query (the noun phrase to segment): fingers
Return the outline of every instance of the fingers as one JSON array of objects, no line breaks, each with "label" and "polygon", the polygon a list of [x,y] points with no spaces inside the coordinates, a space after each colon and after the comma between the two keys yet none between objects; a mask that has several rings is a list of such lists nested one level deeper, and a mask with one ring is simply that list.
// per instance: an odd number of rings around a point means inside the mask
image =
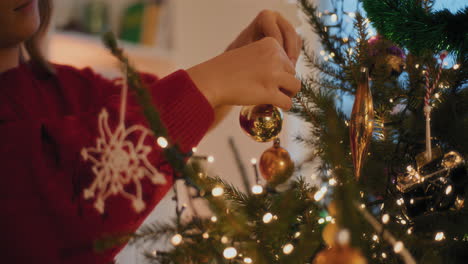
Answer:
[{"label": "fingers", "polygon": [[268,10],[265,10],[259,13],[257,26],[258,24],[258,32],[262,33],[264,37],[271,37],[277,40],[282,47],[284,46],[284,42],[283,35],[280,29],[277,25],[276,17],[276,13],[272,11]]},{"label": "fingers", "polygon": [[293,63],[289,58],[286,53],[282,50],[280,50],[280,55],[282,62],[284,71],[292,75],[295,75],[296,73],[295,67]]},{"label": "fingers", "polygon": [[296,63],[298,58],[301,50],[302,41],[291,24],[282,16],[279,14],[277,14],[277,22],[278,26],[280,29],[283,37],[284,45],[284,49],[285,49],[288,56],[295,65]]},{"label": "fingers", "polygon": [[288,97],[292,97],[294,96],[300,91],[301,87],[301,81],[294,77],[294,75],[282,72],[283,73],[277,73],[275,77],[276,81],[277,87],[279,87],[280,92],[288,96]]},{"label": "fingers", "polygon": [[285,110],[287,110],[291,109],[292,105],[292,99],[288,96],[281,92],[277,92],[273,97],[271,100],[273,105],[277,106]]}]

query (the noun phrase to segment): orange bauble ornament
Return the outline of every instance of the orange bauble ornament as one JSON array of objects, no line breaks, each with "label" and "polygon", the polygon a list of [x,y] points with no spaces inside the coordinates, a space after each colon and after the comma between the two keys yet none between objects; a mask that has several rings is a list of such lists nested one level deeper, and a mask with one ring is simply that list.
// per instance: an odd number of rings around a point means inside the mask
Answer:
[{"label": "orange bauble ornament", "polygon": [[367,264],[367,260],[363,257],[359,250],[351,248],[347,245],[339,245],[326,249],[317,254],[312,264]]},{"label": "orange bauble ornament", "polygon": [[274,185],[283,183],[291,177],[293,173],[294,168],[294,164],[287,150],[281,147],[278,139],[276,139],[273,146],[265,151],[260,158],[259,167],[261,174],[265,180]]}]

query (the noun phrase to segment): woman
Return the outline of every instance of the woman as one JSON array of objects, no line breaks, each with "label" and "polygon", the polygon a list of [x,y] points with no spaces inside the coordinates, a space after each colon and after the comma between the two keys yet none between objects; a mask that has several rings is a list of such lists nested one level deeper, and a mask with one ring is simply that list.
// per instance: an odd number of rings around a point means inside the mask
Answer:
[{"label": "woman", "polygon": [[[110,263],[122,247],[118,247],[102,253],[94,253],[93,242],[107,235],[134,232],[172,185],[172,170],[162,159],[160,151],[155,145],[150,155],[151,162],[166,179],[166,184],[154,185],[147,179],[142,181],[145,209],[137,214],[127,199],[117,194],[106,199],[105,212],[102,216],[93,206],[93,201],[83,199],[83,189],[89,186],[94,177],[89,164],[80,157],[81,148],[94,145],[98,136],[97,117],[102,108],[107,108],[111,120],[118,115],[120,90],[116,84],[99,76],[89,69],[78,70],[72,67],[47,63],[37,46],[46,31],[51,12],[51,0],[1,0],[0,6],[0,163],[2,170],[2,184],[0,188],[0,208],[3,214],[0,220],[1,243],[0,255],[4,263]],[[153,100],[169,133],[171,139],[180,146],[182,151],[187,152],[199,142],[215,119],[215,114],[232,105],[274,104],[285,109],[291,108],[291,97],[299,91],[300,83],[294,76],[294,65],[299,54],[301,41],[289,23],[276,12],[264,11],[245,29],[223,54],[186,70],[180,70],[160,80],[153,76],[142,73],[142,79],[153,95]],[[128,125],[145,123],[137,105],[131,97],[127,106],[126,119]]]}]

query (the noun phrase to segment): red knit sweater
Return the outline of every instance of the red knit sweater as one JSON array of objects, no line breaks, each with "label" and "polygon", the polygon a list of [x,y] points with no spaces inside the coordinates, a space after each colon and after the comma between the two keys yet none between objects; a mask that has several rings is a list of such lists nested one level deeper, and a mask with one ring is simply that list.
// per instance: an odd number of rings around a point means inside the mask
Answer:
[{"label": "red knit sweater", "polygon": [[[38,79],[29,66],[25,64],[0,74],[0,168],[1,172],[0,199],[0,263],[110,263],[122,247],[116,248],[103,253],[94,253],[93,242],[97,239],[110,234],[133,232],[140,226],[144,219],[163,197],[173,183],[171,169],[161,157],[159,149],[155,146],[149,158],[158,170],[166,175],[167,185],[154,185],[146,178],[142,183],[146,209],[140,214],[135,213],[130,201],[120,196],[112,196],[106,200],[104,215],[100,215],[93,206],[93,200],[84,200],[82,189],[88,187],[94,178],[88,162],[84,162],[80,155],[81,148],[96,145],[98,114],[104,107],[108,109],[111,119],[118,120],[120,90],[113,82],[103,78],[89,69],[79,70],[71,67],[56,65],[57,73],[55,78]],[[158,109],[172,139],[181,146],[182,151],[187,152],[200,141],[215,117],[212,108],[185,71],[180,70],[159,81],[153,76],[142,73],[142,77],[153,95],[154,103]],[[138,107],[130,95],[126,116],[127,126],[137,123],[146,123]]]}]

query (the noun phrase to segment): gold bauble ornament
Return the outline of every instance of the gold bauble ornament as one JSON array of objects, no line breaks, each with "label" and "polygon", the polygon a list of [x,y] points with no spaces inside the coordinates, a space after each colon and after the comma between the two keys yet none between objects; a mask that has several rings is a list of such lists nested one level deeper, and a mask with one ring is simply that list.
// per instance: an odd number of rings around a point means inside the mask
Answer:
[{"label": "gold bauble ornament", "polygon": [[265,151],[260,158],[259,167],[261,174],[265,180],[274,185],[283,183],[291,177],[293,173],[294,168],[294,164],[290,157],[289,152],[280,146],[279,139],[276,139],[273,146]]},{"label": "gold bauble ornament", "polygon": [[370,143],[373,131],[374,121],[374,112],[373,101],[369,85],[369,76],[368,69],[363,67],[360,72],[360,76],[356,93],[350,121],[349,125],[350,143],[351,150],[354,168],[354,173],[357,180],[359,180],[364,160],[367,155],[367,150]]},{"label": "gold bauble ornament", "polygon": [[340,246],[335,246],[324,250],[318,253],[313,262],[313,264],[367,264],[367,260],[363,257],[360,251],[352,248],[347,245],[338,245]]},{"label": "gold bauble ornament", "polygon": [[330,247],[334,246],[336,241],[337,233],[338,235],[339,230],[338,226],[334,223],[328,223],[325,227],[322,232],[322,237],[326,244]]},{"label": "gold bauble ornament", "polygon": [[280,132],[282,128],[283,116],[282,111],[278,108],[272,105],[268,104],[264,104],[260,105],[250,106],[245,106],[241,108],[239,119],[240,125],[245,132],[251,137],[255,140],[259,142],[267,142],[272,140],[276,138]]}]

